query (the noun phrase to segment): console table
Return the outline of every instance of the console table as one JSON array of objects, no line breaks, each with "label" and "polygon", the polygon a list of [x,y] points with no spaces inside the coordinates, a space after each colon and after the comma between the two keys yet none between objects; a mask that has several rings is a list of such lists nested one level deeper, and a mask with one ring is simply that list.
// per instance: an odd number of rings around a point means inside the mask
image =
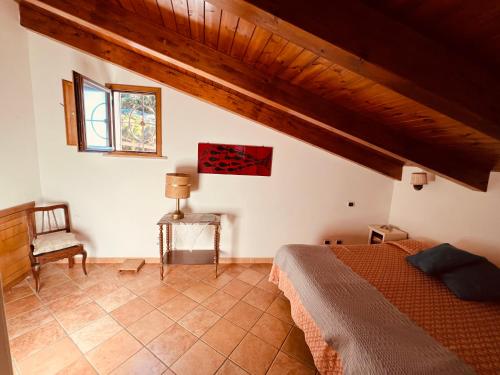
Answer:
[{"label": "console table", "polygon": [[[164,268],[164,264],[200,264],[215,263],[215,272],[216,278],[218,271],[220,236],[220,228],[221,214],[201,214],[197,213],[185,214],[184,219],[174,220],[171,213],[165,215],[158,221],[159,231],[160,267],[160,276],[163,281]],[[197,250],[193,251],[187,250],[172,250],[173,225],[203,225],[214,226],[214,246],[213,250]],[[164,226],[166,230],[166,253],[164,253]]]}]

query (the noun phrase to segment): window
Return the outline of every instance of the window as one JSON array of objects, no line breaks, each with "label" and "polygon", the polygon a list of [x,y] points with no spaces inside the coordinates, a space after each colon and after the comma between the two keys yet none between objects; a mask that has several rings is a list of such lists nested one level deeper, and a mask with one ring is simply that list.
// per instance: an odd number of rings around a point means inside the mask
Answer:
[{"label": "window", "polygon": [[110,84],[105,87],[79,74],[74,71],[74,83],[77,114],[78,140],[79,151],[111,152],[118,155],[153,156],[161,156],[161,88]]},{"label": "window", "polygon": [[118,85],[111,84],[107,86],[113,91],[114,120],[116,139],[115,149],[119,152],[147,153],[155,155],[161,155],[161,131],[160,120],[161,116],[160,89],[158,88]]},{"label": "window", "polygon": [[77,118],[78,138],[78,147],[79,151],[113,151],[111,119],[111,90],[75,72],[73,74],[74,82]]}]

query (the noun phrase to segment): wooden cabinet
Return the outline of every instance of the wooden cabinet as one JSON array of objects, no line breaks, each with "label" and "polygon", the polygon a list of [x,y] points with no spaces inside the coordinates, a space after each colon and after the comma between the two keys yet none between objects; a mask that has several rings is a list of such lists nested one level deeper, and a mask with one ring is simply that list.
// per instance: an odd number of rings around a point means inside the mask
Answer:
[{"label": "wooden cabinet", "polygon": [[394,241],[403,240],[408,238],[408,233],[389,225],[370,225],[369,228],[368,244],[377,244],[389,241]]}]

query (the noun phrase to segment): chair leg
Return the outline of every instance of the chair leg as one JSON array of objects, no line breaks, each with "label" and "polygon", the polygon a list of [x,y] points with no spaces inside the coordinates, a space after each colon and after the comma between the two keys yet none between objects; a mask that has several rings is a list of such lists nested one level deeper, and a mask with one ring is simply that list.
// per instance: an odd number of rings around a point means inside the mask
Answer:
[{"label": "chair leg", "polygon": [[69,268],[73,268],[74,264],[74,258],[75,257],[72,256],[68,257],[68,264]]},{"label": "chair leg", "polygon": [[40,264],[37,263],[32,265],[32,271],[35,281],[36,292],[38,293],[40,289]]},{"label": "chair leg", "polygon": [[87,253],[82,247],[82,268],[83,270],[85,275],[87,275],[86,265]]}]

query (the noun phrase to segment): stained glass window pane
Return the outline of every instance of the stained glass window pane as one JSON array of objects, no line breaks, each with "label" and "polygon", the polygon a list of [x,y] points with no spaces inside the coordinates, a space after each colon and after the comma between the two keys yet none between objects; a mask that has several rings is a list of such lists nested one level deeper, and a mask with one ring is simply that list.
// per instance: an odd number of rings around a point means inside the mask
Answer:
[{"label": "stained glass window pane", "polygon": [[120,92],[114,91],[115,115],[115,120],[117,144],[117,150],[126,151],[152,153],[156,153],[156,94],[127,92]]}]

